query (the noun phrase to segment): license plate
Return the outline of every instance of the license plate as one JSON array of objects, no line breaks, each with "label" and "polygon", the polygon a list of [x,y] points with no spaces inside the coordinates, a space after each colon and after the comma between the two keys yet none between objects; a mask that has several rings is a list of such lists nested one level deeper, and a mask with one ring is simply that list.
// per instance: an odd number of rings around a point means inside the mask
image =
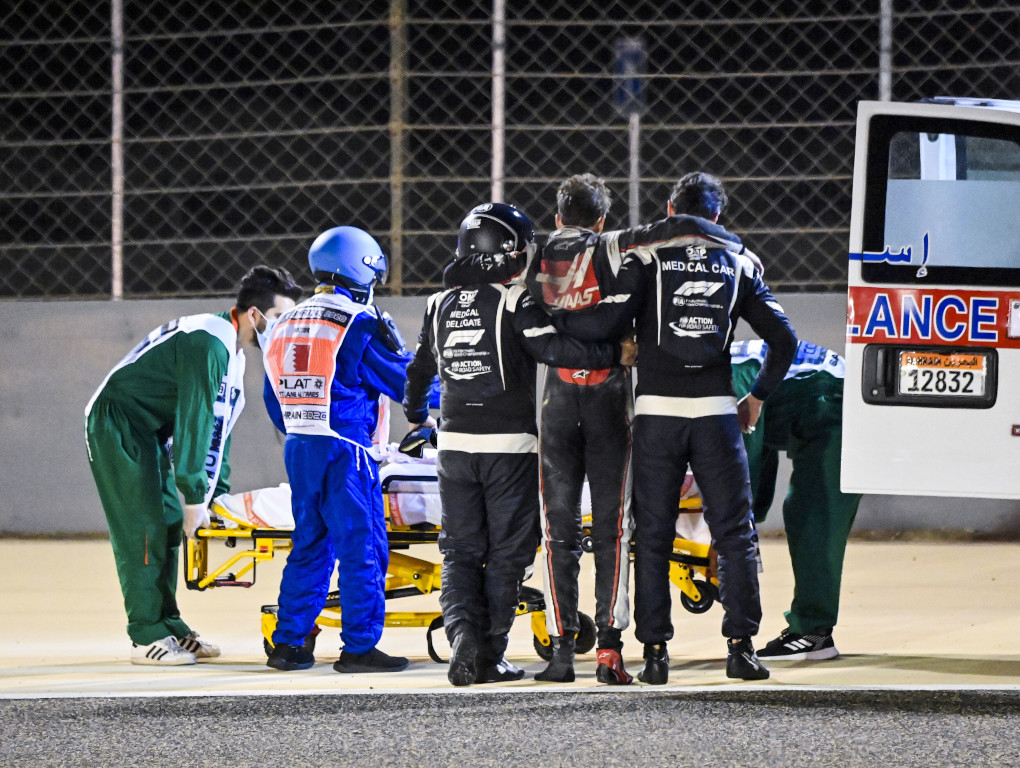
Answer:
[{"label": "license plate", "polygon": [[899,356],[899,394],[910,396],[983,397],[985,393],[988,364],[988,357],[979,353],[946,353],[927,351],[900,351]]}]

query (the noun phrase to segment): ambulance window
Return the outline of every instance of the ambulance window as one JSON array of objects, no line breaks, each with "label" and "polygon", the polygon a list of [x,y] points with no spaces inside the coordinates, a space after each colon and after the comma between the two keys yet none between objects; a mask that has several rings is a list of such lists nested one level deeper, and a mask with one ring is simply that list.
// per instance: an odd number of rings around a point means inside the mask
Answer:
[{"label": "ambulance window", "polygon": [[885,117],[885,125],[869,143],[868,194],[865,218],[865,252],[862,256],[862,275],[867,282],[927,284],[1020,285],[1020,127],[989,123]]}]

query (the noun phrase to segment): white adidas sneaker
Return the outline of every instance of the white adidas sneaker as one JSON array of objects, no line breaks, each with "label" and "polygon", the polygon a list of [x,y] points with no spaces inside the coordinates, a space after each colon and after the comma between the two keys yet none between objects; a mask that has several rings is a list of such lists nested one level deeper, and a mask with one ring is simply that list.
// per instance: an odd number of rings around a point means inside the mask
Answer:
[{"label": "white adidas sneaker", "polygon": [[176,639],[181,648],[191,653],[198,659],[211,658],[220,656],[221,652],[219,646],[208,642],[200,638],[198,633],[192,632],[187,635]]},{"label": "white adidas sneaker", "polygon": [[184,649],[173,636],[167,636],[148,645],[140,645],[132,643],[131,663],[141,665],[176,666],[192,664],[196,664],[196,655]]}]

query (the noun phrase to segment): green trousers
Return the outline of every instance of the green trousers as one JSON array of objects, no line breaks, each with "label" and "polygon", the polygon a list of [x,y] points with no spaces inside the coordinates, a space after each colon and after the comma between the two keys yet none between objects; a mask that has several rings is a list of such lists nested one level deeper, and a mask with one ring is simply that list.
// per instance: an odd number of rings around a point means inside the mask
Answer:
[{"label": "green trousers", "polygon": [[[840,489],[843,381],[826,373],[818,373],[807,377],[786,379],[765,402],[756,430],[744,438],[748,457],[755,517],[759,523],[765,519],[775,494],[779,452],[785,451],[792,463],[793,470],[783,508],[784,523],[795,582],[792,605],[785,615],[791,631],[800,634],[812,634],[833,628],[837,624],[843,562],[847,541],[861,498],[860,494],[843,494]],[[741,397],[750,390],[759,369],[754,361],[732,367],[737,396]]]},{"label": "green trousers", "polygon": [[181,637],[192,631],[181,618],[175,597],[183,515],[177,493],[169,454],[156,435],[136,431],[113,401],[100,396],[93,405],[85,424],[90,466],[106,517],[128,621],[127,633],[135,644],[146,645],[169,635]]}]

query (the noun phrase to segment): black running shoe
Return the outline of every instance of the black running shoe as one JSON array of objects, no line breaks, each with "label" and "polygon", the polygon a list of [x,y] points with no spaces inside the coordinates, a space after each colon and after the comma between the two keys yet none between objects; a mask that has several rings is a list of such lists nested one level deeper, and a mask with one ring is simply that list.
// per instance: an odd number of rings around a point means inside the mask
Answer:
[{"label": "black running shoe", "polygon": [[266,662],[269,667],[283,671],[291,671],[308,669],[314,665],[315,661],[314,655],[302,646],[281,643],[277,643],[274,647]]},{"label": "black running shoe", "polygon": [[354,654],[343,650],[338,661],[333,664],[333,670],[342,673],[360,673],[397,672],[406,669],[410,662],[406,657],[396,657],[388,655],[377,648],[374,648],[365,654]]},{"label": "black running shoe", "polygon": [[448,679],[453,686],[466,686],[476,682],[478,662],[478,642],[473,632],[469,631],[462,631],[457,634],[451,644],[451,653],[448,672]]},{"label": "black running shoe", "polygon": [[495,664],[481,665],[476,676],[475,683],[481,684],[506,682],[520,680],[524,678],[525,674],[524,670],[517,667],[504,658]]},{"label": "black running shoe", "polygon": [[726,666],[726,675],[730,678],[749,680],[761,680],[770,678],[770,673],[761,663],[756,654],[751,641],[748,637],[730,639],[728,643],[728,654]]},{"label": "black running shoe", "polygon": [[669,671],[669,658],[665,642],[658,644],[644,644],[644,655],[645,663],[643,668],[638,674],[638,681],[653,685],[660,685],[668,683]]},{"label": "black running shoe", "polygon": [[788,628],[783,631],[779,637],[771,641],[758,652],[759,657],[774,659],[780,661],[825,660],[839,657],[839,652],[835,646],[831,631],[823,630],[815,634],[803,634],[793,633]]}]

